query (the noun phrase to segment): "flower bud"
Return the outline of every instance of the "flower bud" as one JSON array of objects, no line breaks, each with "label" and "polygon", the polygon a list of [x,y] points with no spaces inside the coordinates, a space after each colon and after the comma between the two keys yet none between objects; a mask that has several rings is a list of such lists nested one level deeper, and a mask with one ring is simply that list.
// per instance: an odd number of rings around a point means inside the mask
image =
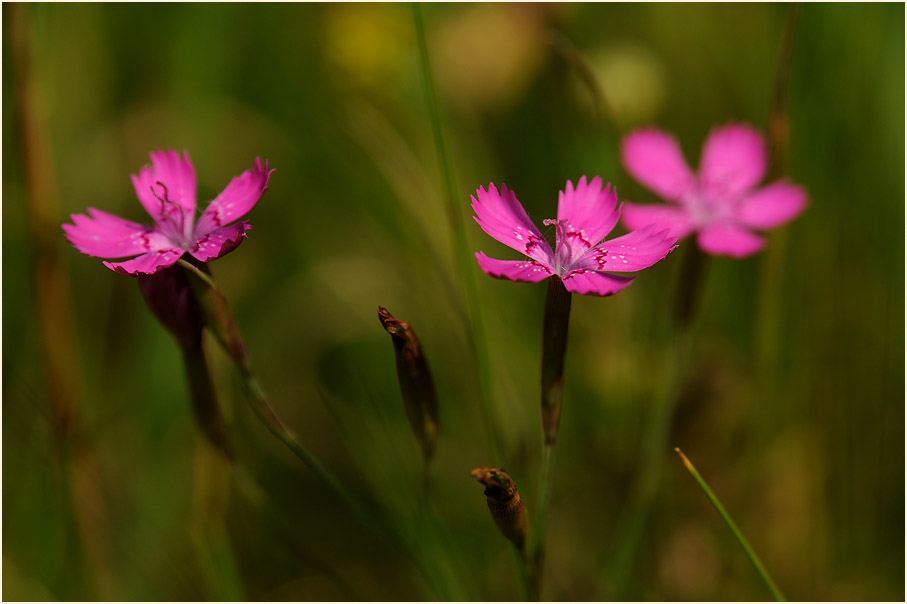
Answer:
[{"label": "flower bud", "polygon": [[185,272],[180,266],[175,266],[147,275],[139,276],[138,283],[142,294],[151,312],[158,320],[177,340],[183,349],[200,347],[204,320],[196,299],[192,292]]},{"label": "flower bud", "polygon": [[419,442],[426,460],[430,458],[434,451],[438,434],[438,420],[437,397],[429,367],[418,338],[409,323],[396,319],[387,309],[378,306],[378,315],[383,327],[391,336],[396,354],[396,362],[397,374],[406,413],[415,436]]},{"label": "flower bud", "polygon": [[486,467],[477,467],[470,472],[471,476],[484,485],[487,504],[494,520],[503,535],[517,546],[521,551],[524,547],[528,524],[528,519],[525,508],[514,482],[506,470]]},{"label": "flower bud", "polygon": [[202,344],[202,333],[205,323],[203,310],[190,285],[191,278],[181,266],[174,266],[149,275],[139,277],[139,286],[152,314],[173,334],[179,344],[182,354],[191,396],[192,407],[198,425],[209,442],[230,461],[233,457],[225,422],[219,406]]}]

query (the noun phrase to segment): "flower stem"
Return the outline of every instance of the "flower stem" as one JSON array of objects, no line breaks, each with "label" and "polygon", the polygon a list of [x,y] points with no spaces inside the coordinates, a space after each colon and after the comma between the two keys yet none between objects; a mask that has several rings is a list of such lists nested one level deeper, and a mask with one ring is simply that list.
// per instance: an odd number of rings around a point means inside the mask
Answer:
[{"label": "flower stem", "polygon": [[539,601],[541,592],[541,582],[544,564],[546,531],[553,481],[554,457],[554,442],[543,444],[540,474],[536,520],[532,529],[533,538],[527,555],[528,575],[528,589],[530,601]]},{"label": "flower stem", "polygon": [[548,281],[543,328],[542,364],[541,373],[543,427],[546,447],[554,445],[559,425],[564,364],[572,298],[559,278],[552,277]]},{"label": "flower stem", "polygon": [[439,103],[434,84],[420,3],[413,2],[412,9],[419,54],[423,87],[430,119],[443,185],[443,196],[447,210],[449,227],[453,234],[453,254],[461,282],[465,289],[465,300],[466,312],[464,318],[466,324],[468,340],[474,356],[479,383],[480,405],[486,425],[490,433],[492,449],[495,457],[502,458],[502,436],[492,394],[492,381],[489,369],[491,363],[485,336],[482,309],[478,299],[478,287],[466,236],[464,221],[455,178],[453,164],[446,139]]},{"label": "flower stem", "polygon": [[564,366],[572,298],[560,278],[552,277],[548,281],[544,314],[541,377],[541,404],[544,439],[539,479],[537,511],[528,558],[531,569],[530,597],[537,600],[540,596],[541,580],[545,554],[545,537],[553,482],[554,460],[554,449],[559,426]]},{"label": "flower stem", "polygon": [[782,602],[786,600],[757,555],[715,494],[690,461],[678,447],[673,450],[678,454],[686,468],[697,482],[709,500],[730,529],[750,560],[763,581],[771,592],[776,601]]},{"label": "flower stem", "polygon": [[370,526],[383,526],[370,509],[363,505],[336,476],[305,448],[271,405],[253,372],[242,339],[223,294],[217,284],[205,269],[185,260],[180,260],[179,264],[186,270],[194,294],[205,316],[206,325],[234,361],[248,394],[247,399],[252,409],[268,430],[294,454],[314,474],[335,492],[363,523]]},{"label": "flower stem", "polygon": [[192,407],[197,423],[202,430],[205,436],[218,452],[222,454],[228,462],[232,462],[233,455],[227,434],[227,429],[217,399],[203,347],[200,341],[197,347],[180,346],[190,390]]}]

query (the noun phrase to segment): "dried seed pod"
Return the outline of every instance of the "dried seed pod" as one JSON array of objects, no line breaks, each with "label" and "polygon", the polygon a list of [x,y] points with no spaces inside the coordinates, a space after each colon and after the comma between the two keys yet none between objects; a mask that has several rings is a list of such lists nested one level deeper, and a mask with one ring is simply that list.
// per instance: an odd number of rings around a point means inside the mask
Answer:
[{"label": "dried seed pod", "polygon": [[506,470],[487,467],[479,467],[471,470],[471,476],[484,485],[487,504],[494,520],[503,535],[517,546],[521,551],[524,547],[528,524],[528,519],[524,505],[514,482]]},{"label": "dried seed pod", "polygon": [[438,434],[438,420],[437,397],[430,370],[418,338],[409,323],[396,319],[387,309],[378,306],[378,315],[383,327],[391,335],[396,354],[397,374],[405,409],[413,431],[421,446],[426,459],[430,458],[434,451]]}]

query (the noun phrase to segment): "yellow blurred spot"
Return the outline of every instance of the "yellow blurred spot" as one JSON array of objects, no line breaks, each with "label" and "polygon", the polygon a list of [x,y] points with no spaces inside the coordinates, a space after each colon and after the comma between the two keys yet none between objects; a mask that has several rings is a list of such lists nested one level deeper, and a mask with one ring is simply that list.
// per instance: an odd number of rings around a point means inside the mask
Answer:
[{"label": "yellow blurred spot", "polygon": [[[660,59],[646,47],[635,43],[622,43],[591,51],[588,55],[589,66],[600,86],[609,108],[619,126],[625,128],[650,122],[655,119],[663,104],[666,96],[666,72]],[[577,85],[582,86],[581,82],[577,79]]]},{"label": "yellow blurred spot", "polygon": [[428,23],[427,35],[438,84],[442,91],[442,96],[464,106],[498,107],[510,105],[524,91],[549,51],[548,39],[543,31],[545,12],[532,6],[504,4],[479,4],[459,7],[460,11],[442,22]]},{"label": "yellow blurred spot", "polygon": [[398,73],[405,59],[414,50],[412,19],[405,5],[387,4],[350,4],[327,5],[325,12],[324,42],[326,60],[341,71],[343,75],[352,79],[352,83],[363,86],[386,85],[388,79]]}]

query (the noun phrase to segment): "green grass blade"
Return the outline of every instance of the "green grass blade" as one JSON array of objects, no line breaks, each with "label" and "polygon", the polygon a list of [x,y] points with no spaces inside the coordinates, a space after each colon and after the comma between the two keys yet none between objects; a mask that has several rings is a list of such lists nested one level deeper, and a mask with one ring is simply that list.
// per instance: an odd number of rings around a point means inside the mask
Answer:
[{"label": "green grass blade", "polygon": [[694,478],[734,535],[749,558],[758,573],[772,594],[776,601],[782,602],[787,601],[752,548],[747,540],[711,489],[690,461],[679,448],[674,448],[675,452],[679,455],[686,468]]},{"label": "green grass blade", "polygon": [[482,308],[478,298],[478,284],[476,280],[473,255],[469,248],[464,225],[464,218],[457,188],[453,164],[446,137],[439,102],[435,88],[425,31],[424,21],[420,4],[416,2],[411,5],[418,46],[423,87],[437,153],[449,225],[452,232],[454,262],[465,291],[465,317],[468,339],[473,352],[478,375],[481,400],[480,405],[490,437],[495,459],[502,459],[503,437],[501,431],[500,419],[494,406],[494,398],[492,392],[492,379],[489,371],[490,359],[484,328]]}]

